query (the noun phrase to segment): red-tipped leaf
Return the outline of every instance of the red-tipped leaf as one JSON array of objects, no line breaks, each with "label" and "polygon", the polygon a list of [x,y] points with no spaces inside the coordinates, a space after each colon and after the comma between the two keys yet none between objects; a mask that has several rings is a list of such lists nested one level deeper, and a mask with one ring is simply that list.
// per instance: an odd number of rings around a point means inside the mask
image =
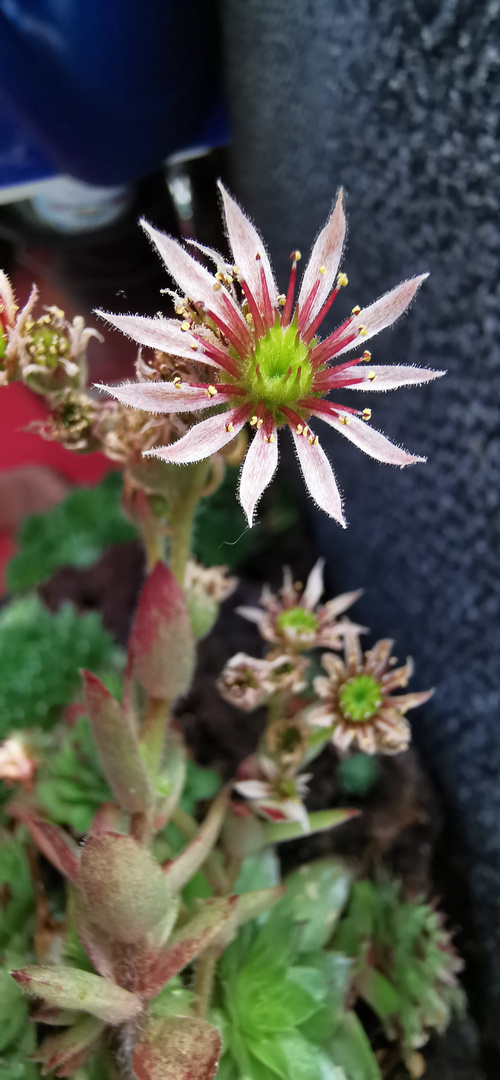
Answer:
[{"label": "red-tipped leaf", "polygon": [[195,644],[188,610],[183,592],[168,567],[159,561],[148,577],[141,593],[129,641],[129,655],[134,673],[150,696],[154,698],[173,700],[188,690],[193,673],[195,660]]},{"label": "red-tipped leaf", "polygon": [[141,942],[165,916],[171,903],[170,892],[161,868],[151,853],[132,838],[116,834],[108,833],[90,837],[84,846],[81,859],[79,885],[90,919],[115,940],[123,942]]},{"label": "red-tipped leaf", "polygon": [[73,1009],[88,1013],[110,1024],[118,1024],[134,1018],[142,1011],[142,1002],[136,995],[97,975],[71,967],[44,967],[33,965],[20,970],[11,971],[11,975],[28,994],[42,998],[48,1003],[57,1007]]},{"label": "red-tipped leaf", "polygon": [[182,970],[220,934],[224,926],[230,918],[239,900],[237,896],[210,899],[204,902],[195,916],[176,933],[169,943],[151,963],[141,991],[147,998],[155,996],[173,976]]},{"label": "red-tipped leaf", "polygon": [[116,799],[122,808],[131,813],[143,812],[153,804],[153,793],[145,764],[140,755],[138,741],[130,727],[121,706],[96,676],[87,671],[83,671],[87,707],[93,735],[98,751],[103,771]]},{"label": "red-tipped leaf", "polygon": [[212,1080],[217,1071],[221,1048],[221,1040],[219,1032],[205,1021],[192,1017],[178,1017],[173,1019],[152,1021],[149,1026],[144,1037],[136,1046],[133,1058],[133,1068],[138,1080]]}]

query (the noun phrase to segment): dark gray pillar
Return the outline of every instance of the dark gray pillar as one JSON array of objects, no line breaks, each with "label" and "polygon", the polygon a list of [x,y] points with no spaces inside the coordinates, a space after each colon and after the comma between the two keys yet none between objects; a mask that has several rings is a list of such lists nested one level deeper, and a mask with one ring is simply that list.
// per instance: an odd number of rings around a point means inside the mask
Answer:
[{"label": "dark gray pillar", "polygon": [[224,0],[223,9],[228,89],[233,117],[233,186],[265,235],[285,287],[289,253],[297,244],[306,255],[340,184],[346,188],[350,230],[345,262],[350,284],[336,303],[338,320],[356,303],[363,305],[405,278],[427,269],[432,273],[405,321],[370,342],[375,363],[406,362],[449,368],[448,377],[424,388],[367,396],[362,403],[373,407],[373,425],[415,452],[428,454],[429,463],[401,471],[372,462],[335,433],[316,425],[345,495],[349,528],[346,533],[323,517],[314,517],[318,545],[328,556],[333,584],[341,588],[366,587],[361,613],[375,633],[397,637],[400,656],[410,652],[418,664],[414,687],[438,686],[433,703],[417,723],[416,736],[451,806],[467,852],[476,912],[489,953],[496,992],[500,995],[500,421],[500,214],[498,117],[500,104],[499,0],[374,0],[345,5],[333,0]]}]

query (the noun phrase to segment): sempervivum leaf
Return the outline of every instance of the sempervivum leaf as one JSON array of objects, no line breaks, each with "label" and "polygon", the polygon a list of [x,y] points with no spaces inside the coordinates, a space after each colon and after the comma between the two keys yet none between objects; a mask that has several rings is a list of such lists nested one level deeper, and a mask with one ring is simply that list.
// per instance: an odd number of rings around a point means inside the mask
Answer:
[{"label": "sempervivum leaf", "polygon": [[157,995],[164,985],[205,949],[221,931],[224,925],[229,919],[238,901],[238,897],[222,897],[203,901],[197,914],[176,933],[165,948],[156,956],[144,975],[140,991],[148,998]]},{"label": "sempervivum leaf", "polygon": [[87,908],[90,919],[101,927],[113,940],[125,942],[140,942],[165,918],[171,902],[171,895],[160,867],[150,852],[130,837],[111,833],[103,833],[89,838],[83,846],[78,884]]},{"label": "sempervivum leaf", "polygon": [[143,1006],[139,997],[106,979],[91,973],[68,967],[44,967],[33,965],[10,972],[13,978],[29,994],[41,998],[48,1003],[57,1007],[75,1009],[92,1015],[110,1024],[119,1024],[136,1017],[142,1010]]},{"label": "sempervivum leaf", "polygon": [[136,1045],[133,1058],[133,1068],[138,1080],[211,1080],[215,1076],[220,1055],[221,1043],[219,1032],[205,1021],[194,1017],[178,1017],[173,1019],[161,1020],[155,1019],[151,1020],[141,1041]]},{"label": "sempervivum leaf", "polygon": [[57,1076],[62,1077],[70,1075],[86,1063],[95,1050],[97,1041],[104,1028],[104,1023],[93,1016],[85,1016],[63,1032],[48,1036],[37,1049],[32,1059],[42,1065],[42,1075],[55,1070]]},{"label": "sempervivum leaf", "polygon": [[140,755],[138,741],[121,706],[96,676],[83,670],[87,708],[94,738],[104,774],[120,806],[131,813],[146,811],[153,803],[153,793],[145,764]]},{"label": "sempervivum leaf", "polygon": [[286,879],[286,895],[280,906],[270,917],[274,920],[291,919],[296,927],[298,953],[309,952],[320,948],[327,943],[348,897],[353,875],[346,864],[334,859],[323,859],[302,866]]},{"label": "sempervivum leaf", "polygon": [[359,815],[359,811],[350,809],[331,809],[309,813],[309,828],[305,830],[299,822],[294,821],[280,822],[275,824],[267,823],[264,828],[266,843],[273,844],[314,834],[337,826]]},{"label": "sempervivum leaf", "polygon": [[129,659],[135,674],[146,691],[152,698],[173,700],[187,691],[193,674],[195,658],[194,638],[185,597],[169,568],[159,561],[148,577],[141,593],[129,641]]}]

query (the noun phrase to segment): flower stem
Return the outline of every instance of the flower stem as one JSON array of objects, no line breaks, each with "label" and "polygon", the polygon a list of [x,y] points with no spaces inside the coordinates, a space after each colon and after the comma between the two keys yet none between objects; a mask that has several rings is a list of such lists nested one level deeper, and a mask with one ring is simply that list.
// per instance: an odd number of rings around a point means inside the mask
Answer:
[{"label": "flower stem", "polygon": [[188,488],[182,492],[172,508],[172,518],[170,522],[171,538],[171,568],[174,576],[182,588],[184,582],[187,560],[189,556],[193,521],[195,512],[204,487],[210,463],[209,459],[205,459],[196,465],[191,467],[191,481]]},{"label": "flower stem", "polygon": [[169,702],[159,698],[150,698],[142,726],[140,737],[141,746],[149,773],[153,780],[159,771],[170,714]]},{"label": "flower stem", "polygon": [[218,954],[216,949],[207,948],[202,955],[198,963],[196,975],[194,991],[197,997],[197,1001],[195,1005],[196,1013],[201,1019],[205,1019],[210,1006]]}]

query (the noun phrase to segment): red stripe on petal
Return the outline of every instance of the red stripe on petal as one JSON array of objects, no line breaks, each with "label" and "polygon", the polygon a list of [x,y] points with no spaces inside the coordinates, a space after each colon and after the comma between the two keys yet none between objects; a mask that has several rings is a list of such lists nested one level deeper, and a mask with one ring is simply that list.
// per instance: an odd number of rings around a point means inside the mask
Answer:
[{"label": "red stripe on petal", "polygon": [[[344,241],[346,224],[342,203],[343,190],[340,190],[334,209],[327,223],[319,235],[313,247],[310,258],[304,273],[298,300],[299,309],[303,309],[299,316],[299,328],[306,331],[318,314],[330,293],[338,270]],[[316,282],[319,284],[312,301],[308,304],[311,292]]]}]

